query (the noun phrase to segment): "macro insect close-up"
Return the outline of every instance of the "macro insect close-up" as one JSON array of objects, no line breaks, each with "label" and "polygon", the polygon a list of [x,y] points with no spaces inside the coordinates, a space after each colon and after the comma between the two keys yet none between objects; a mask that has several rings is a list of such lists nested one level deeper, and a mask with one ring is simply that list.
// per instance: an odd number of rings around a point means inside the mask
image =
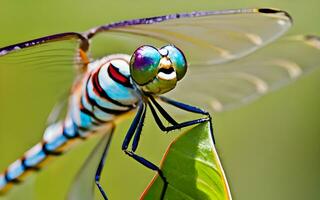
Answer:
[{"label": "macro insect close-up", "polygon": [[[295,16],[285,6],[280,9],[271,8],[269,4],[254,8],[255,4],[236,4],[247,8],[227,9],[223,6],[186,4],[186,8],[161,9],[154,13],[145,11],[142,15],[129,14],[130,2],[125,15],[110,19],[85,31],[77,31],[96,17],[102,22],[98,11],[81,26],[75,26],[65,29],[72,20],[60,21],[54,24],[49,34],[33,32],[29,35],[25,27],[31,27],[20,18],[19,34],[9,39],[10,31],[1,37],[0,47],[1,99],[0,144],[0,199],[197,199],[300,199],[304,195],[296,190],[303,185],[295,184],[285,178],[295,176],[300,183],[308,182],[303,190],[309,195],[305,199],[317,199],[320,195],[313,187],[320,174],[314,171],[320,163],[314,160],[319,151],[316,147],[319,129],[315,115],[320,109],[316,102],[317,94],[311,94],[319,88],[320,46],[320,28],[307,32],[302,29],[295,30]],[[274,97],[269,103],[254,101],[261,97],[294,82],[308,73],[316,77],[303,89],[294,89],[282,98]],[[39,4],[40,12],[49,19],[33,19],[35,23],[39,20],[50,21],[50,5]],[[4,7],[9,9],[11,5],[23,10],[24,6],[6,2]],[[308,169],[310,174],[296,175],[297,171]],[[109,5],[116,9],[122,4],[113,2]],[[8,30],[13,26],[0,20]],[[79,12],[86,10],[85,5],[79,6]],[[54,26],[66,23],[55,31]],[[151,1],[145,7],[154,8]],[[295,91],[299,97],[293,100]]]}]

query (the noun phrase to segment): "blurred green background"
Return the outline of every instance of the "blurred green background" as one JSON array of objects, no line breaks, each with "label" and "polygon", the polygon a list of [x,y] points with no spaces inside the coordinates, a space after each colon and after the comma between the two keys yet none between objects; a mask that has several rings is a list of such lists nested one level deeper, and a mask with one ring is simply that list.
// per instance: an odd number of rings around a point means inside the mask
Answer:
[{"label": "blurred green background", "polygon": [[[218,149],[229,180],[234,199],[244,200],[269,199],[320,199],[320,144],[320,126],[319,122],[320,104],[320,69],[313,73],[303,77],[289,86],[267,95],[255,102],[235,110],[214,115],[215,133]],[[200,0],[194,1],[182,1],[178,0],[162,1],[139,0],[135,1],[109,1],[105,0],[87,1],[82,0],[78,1],[2,0],[0,4],[0,46],[3,46],[41,36],[65,31],[84,31],[92,27],[106,23],[126,19],[197,10],[222,9],[250,7],[274,7],[286,10],[293,16],[295,23],[289,34],[306,33],[320,34],[320,25],[318,25],[320,0],[301,1],[283,0],[271,0],[267,1],[249,0],[209,1]],[[48,90],[58,90],[60,83],[49,85],[34,86],[40,79],[31,73],[19,75],[8,74],[6,70],[0,69],[1,87],[0,106],[1,110],[0,127],[0,172],[25,151],[41,139],[47,115],[57,99],[57,95],[49,95],[35,96],[36,92],[28,91],[38,91],[40,86],[44,87]],[[99,137],[79,145],[65,156],[52,163],[39,174],[33,175],[22,185],[9,192],[8,199],[63,199],[68,184]],[[111,199],[137,199],[154,174],[127,157],[120,150],[122,140],[132,118],[125,121],[116,131],[115,135],[102,177],[102,182]],[[171,136],[161,133],[150,118],[147,118],[139,152],[151,160],[158,162],[168,143],[176,133]],[[11,88],[19,89],[20,98],[10,99]],[[13,83],[8,84],[2,80],[14,78]],[[21,77],[28,81],[17,84]],[[47,78],[54,79],[55,74]],[[9,92],[4,94],[4,89]]]}]

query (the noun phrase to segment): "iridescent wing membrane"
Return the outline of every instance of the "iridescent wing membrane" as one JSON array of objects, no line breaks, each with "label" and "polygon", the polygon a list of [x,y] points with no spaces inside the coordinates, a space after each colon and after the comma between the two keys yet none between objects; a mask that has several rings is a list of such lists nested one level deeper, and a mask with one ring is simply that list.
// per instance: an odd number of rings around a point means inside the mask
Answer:
[{"label": "iridescent wing membrane", "polygon": [[[67,89],[67,85],[71,85],[72,81],[80,71],[72,68],[75,62],[78,69],[82,69],[88,60],[83,57],[90,46],[87,39],[92,40],[89,55],[105,56],[110,53],[132,53],[138,46],[148,43],[161,45],[170,43],[177,46],[185,52],[190,68],[186,78],[173,94],[181,100],[187,102],[191,99],[182,99],[188,95],[180,89],[187,86],[193,93],[198,95],[194,105],[202,106],[206,105],[217,110],[223,110],[227,105],[240,104],[246,99],[257,93],[262,94],[269,90],[268,83],[280,83],[286,76],[280,74],[290,71],[293,65],[289,58],[279,59],[277,63],[282,63],[284,71],[269,69],[259,61],[263,55],[247,59],[239,64],[233,65],[231,61],[247,55],[284,34],[289,28],[292,22],[290,16],[286,12],[269,9],[239,9],[233,10],[197,12],[177,14],[123,21],[94,28],[82,34],[74,33],[66,33],[54,35],[7,47],[0,49],[1,90],[2,112],[0,141],[9,141],[6,133],[12,133],[10,140],[16,143],[15,138],[27,138],[26,134],[35,134],[34,128],[36,124],[44,124],[45,117],[56,100],[57,94]],[[11,158],[20,156],[27,147],[14,156],[7,154],[5,160],[11,162]],[[303,72],[303,68],[299,67],[290,76],[295,77]],[[32,118],[19,128],[13,128],[17,121],[25,121]],[[311,63],[304,59],[298,65],[308,68]],[[305,45],[304,39],[296,39],[293,45]],[[257,84],[261,78],[269,78],[267,84]],[[10,145],[6,145],[1,142],[1,150],[10,149]],[[313,49],[309,49],[312,57],[317,53]],[[117,47],[111,44],[118,38]],[[36,131],[41,135],[42,126]],[[239,82],[237,86],[243,90],[231,86]],[[240,93],[230,98],[234,92]],[[127,52],[117,52],[123,49]],[[79,55],[83,59],[76,59]],[[44,76],[42,72],[49,72]],[[28,126],[32,121],[36,123]],[[273,56],[269,51],[268,55]],[[60,80],[65,81],[60,84]],[[93,182],[88,184],[92,186]],[[51,75],[55,73],[59,75]],[[215,104],[219,106],[211,106]]]}]

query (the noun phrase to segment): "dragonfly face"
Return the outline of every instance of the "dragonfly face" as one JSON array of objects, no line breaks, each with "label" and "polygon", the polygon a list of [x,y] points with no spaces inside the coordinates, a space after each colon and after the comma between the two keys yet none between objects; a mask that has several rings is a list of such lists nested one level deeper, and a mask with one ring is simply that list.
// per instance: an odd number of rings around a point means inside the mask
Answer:
[{"label": "dragonfly face", "polygon": [[171,90],[176,86],[177,81],[181,80],[184,76],[187,70],[187,63],[184,55],[182,51],[176,47],[172,45],[168,45],[161,48],[159,50],[154,47],[145,45],[138,48],[133,54],[131,58],[130,65],[130,69],[131,75],[133,79],[141,88],[145,92],[153,94],[162,94]]}]

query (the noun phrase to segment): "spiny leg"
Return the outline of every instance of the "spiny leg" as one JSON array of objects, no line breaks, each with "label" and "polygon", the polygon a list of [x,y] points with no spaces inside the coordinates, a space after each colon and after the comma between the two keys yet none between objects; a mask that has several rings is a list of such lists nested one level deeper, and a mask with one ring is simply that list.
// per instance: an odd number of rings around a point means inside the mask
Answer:
[{"label": "spiny leg", "polygon": [[[126,153],[125,154],[131,157],[138,162],[144,166],[152,170],[157,172],[164,183],[161,194],[161,200],[163,199],[168,185],[168,183],[160,168],[151,162],[144,158],[134,153],[138,145],[139,140],[143,125],[145,117],[146,111],[146,106],[144,103],[140,103],[138,107],[138,111],[127,133],[124,141],[122,146],[122,150]],[[133,140],[132,150],[130,151],[127,150],[129,144],[134,134],[135,134],[134,141]]]}]

